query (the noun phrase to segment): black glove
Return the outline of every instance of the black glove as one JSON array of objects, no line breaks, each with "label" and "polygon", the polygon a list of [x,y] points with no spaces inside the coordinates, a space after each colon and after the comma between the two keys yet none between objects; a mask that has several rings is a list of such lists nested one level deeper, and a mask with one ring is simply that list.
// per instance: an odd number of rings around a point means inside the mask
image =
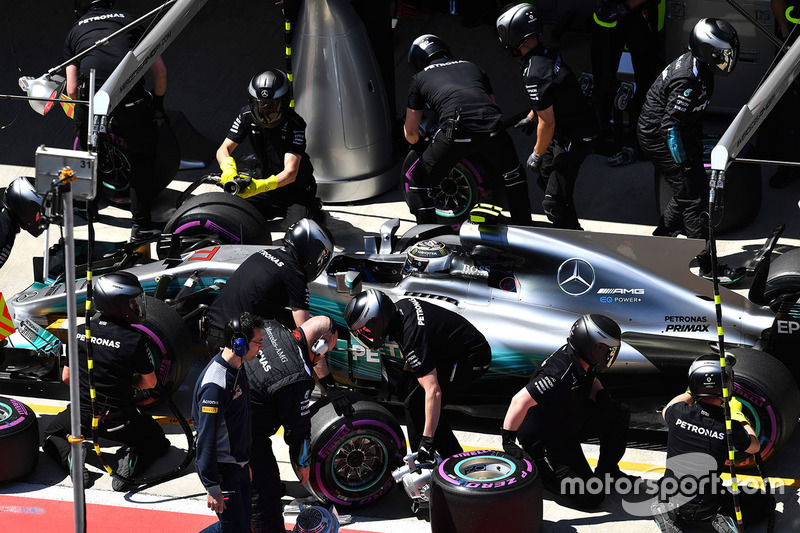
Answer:
[{"label": "black glove", "polygon": [[433,440],[433,437],[429,437],[423,436],[417,452],[418,452],[416,463],[430,463],[435,461],[435,452]]},{"label": "black glove", "polygon": [[504,452],[521,461],[525,457],[525,453],[520,446],[516,443],[517,431],[513,431],[504,429],[501,429],[502,445]]},{"label": "black glove", "polygon": [[540,171],[543,161],[543,156],[538,154],[533,150],[527,160],[527,166],[530,171],[538,175]]},{"label": "black glove", "polygon": [[164,106],[164,95],[153,95],[151,102],[151,107],[153,110],[153,120],[160,126],[165,124],[169,125],[169,119],[166,113]]},{"label": "black glove", "polygon": [[624,17],[630,10],[627,0],[602,0],[599,4],[596,10],[597,18],[604,22],[609,23],[617,21]]},{"label": "black glove", "polygon": [[333,376],[330,374],[319,380],[325,389],[326,395],[338,416],[352,416],[354,412],[352,404],[343,392],[337,387]]},{"label": "black glove", "polygon": [[527,136],[529,136],[536,131],[537,127],[537,121],[528,117],[530,116],[525,116],[525,117],[515,124],[513,128],[520,129]]}]

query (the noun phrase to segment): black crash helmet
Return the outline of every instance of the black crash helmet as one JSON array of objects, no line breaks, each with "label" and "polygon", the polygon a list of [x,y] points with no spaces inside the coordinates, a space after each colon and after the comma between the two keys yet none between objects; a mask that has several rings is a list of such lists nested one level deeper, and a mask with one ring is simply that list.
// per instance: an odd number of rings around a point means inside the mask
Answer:
[{"label": "black crash helmet", "polygon": [[723,20],[714,18],[703,18],[695,25],[690,35],[690,49],[693,56],[715,74],[727,76],[734,70],[738,59],[739,51],[739,39],[735,28],[729,23]]},{"label": "black crash helmet", "polygon": [[6,189],[3,199],[4,206],[9,211],[14,222],[33,236],[38,237],[43,232],[47,225],[41,214],[41,210],[44,198],[38,194],[26,177],[19,177],[12,181]]},{"label": "black crash helmet", "polygon": [[333,236],[327,228],[310,219],[301,219],[288,229],[283,240],[285,245],[293,254],[297,260],[300,267],[305,273],[307,281],[310,282],[317,278],[327,267],[331,260],[334,249],[334,241]]},{"label": "black crash helmet", "polygon": [[290,105],[290,83],[288,77],[281,69],[271,68],[252,78],[248,86],[249,102],[251,110],[255,119],[261,127],[272,128],[278,126],[282,121]]},{"label": "black crash helmet", "polygon": [[576,321],[571,328],[568,343],[582,360],[588,363],[589,367],[600,373],[605,372],[613,363],[617,356],[621,342],[621,330],[615,321],[603,315],[595,314],[585,314]]},{"label": "black crash helmet", "polygon": [[348,328],[354,336],[370,349],[375,350],[379,349],[388,335],[393,317],[396,311],[396,307],[390,298],[380,291],[373,289],[369,289],[355,296],[347,305],[344,312],[344,318]]},{"label": "black crash helmet", "polygon": [[79,19],[85,15],[85,14],[90,8],[100,6],[110,8],[114,5],[112,0],[74,0],[74,12],[77,18]]},{"label": "black crash helmet", "polygon": [[442,39],[435,35],[430,34],[426,34],[420,36],[413,41],[408,53],[408,61],[415,73],[419,72],[425,68],[435,59],[452,58],[452,54],[449,47]]},{"label": "black crash helmet", "polygon": [[724,372],[722,368],[719,355],[711,353],[698,357],[691,365],[688,373],[689,391],[693,397],[697,398],[702,397],[709,397],[724,398],[724,388],[732,392],[733,380],[733,372],[731,366],[726,364]]},{"label": "black crash helmet", "polygon": [[104,275],[97,279],[94,289],[94,307],[105,316],[119,319],[129,323],[141,323],[146,316],[146,309],[144,291],[136,276],[127,271],[121,271]]},{"label": "black crash helmet", "polygon": [[514,56],[520,55],[520,49],[529,37],[534,36],[539,37],[543,31],[542,23],[537,14],[536,8],[528,3],[507,6],[498,17],[496,23],[496,28],[500,41],[507,50]]}]

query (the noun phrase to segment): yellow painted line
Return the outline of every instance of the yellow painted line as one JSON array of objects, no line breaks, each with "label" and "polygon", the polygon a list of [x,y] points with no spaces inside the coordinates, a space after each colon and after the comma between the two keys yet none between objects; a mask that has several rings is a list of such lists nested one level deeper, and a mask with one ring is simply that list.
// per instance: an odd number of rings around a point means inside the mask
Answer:
[{"label": "yellow painted line", "polygon": [[[619,464],[620,469],[641,472],[647,472],[657,474],[663,474],[665,469],[664,465],[653,465],[645,463],[622,461]],[[28,404],[36,413],[45,414],[56,414],[63,411],[64,407],[58,406]],[[800,487],[800,480],[789,478],[768,477],[773,487],[780,485],[788,487]],[[745,475],[737,474],[737,479],[742,483],[746,483],[750,485],[758,485],[763,488],[760,476]],[[156,415],[152,417],[161,425],[179,425],[177,418],[169,416]],[[463,446],[464,451],[489,450],[502,451],[497,449],[487,447]],[[591,458],[586,458],[590,466],[596,467],[597,459]],[[723,480],[730,480],[730,476],[727,472],[721,476]],[[283,435],[285,430],[281,427],[275,435]],[[407,449],[410,449],[410,444],[406,442]],[[191,419],[186,420],[192,425]]]}]

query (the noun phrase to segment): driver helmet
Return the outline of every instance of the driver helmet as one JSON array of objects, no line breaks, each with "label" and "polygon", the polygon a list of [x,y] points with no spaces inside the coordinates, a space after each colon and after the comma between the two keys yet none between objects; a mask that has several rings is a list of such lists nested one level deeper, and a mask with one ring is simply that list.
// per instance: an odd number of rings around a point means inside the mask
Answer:
[{"label": "driver helmet", "polygon": [[286,74],[278,68],[271,68],[251,78],[248,88],[250,109],[258,124],[263,127],[273,128],[279,125],[282,121],[290,104],[290,83]]},{"label": "driver helmet", "polygon": [[733,373],[730,366],[726,364],[725,377],[723,380],[723,371],[721,367],[719,355],[713,353],[699,356],[691,365],[688,372],[689,390],[693,398],[706,397],[724,398],[724,387],[731,391],[733,384]]},{"label": "driver helmet", "polygon": [[510,52],[512,56],[519,56],[522,45],[532,36],[540,37],[543,31],[543,26],[534,6],[528,3],[522,3],[515,5],[509,5],[498,17],[496,21],[496,27],[499,39],[506,49]]},{"label": "driver helmet", "polygon": [[337,517],[326,508],[319,506],[308,506],[303,508],[297,518],[295,528],[291,531],[294,533],[339,533],[339,522]]},{"label": "driver helmet", "polygon": [[113,0],[74,0],[74,12],[77,18],[79,19],[84,16],[87,11],[93,7],[101,6],[111,8],[113,4]]},{"label": "driver helmet", "polygon": [[414,40],[408,52],[408,61],[415,73],[422,71],[435,59],[452,58],[452,54],[449,47],[442,39],[435,35],[429,34],[424,34]]},{"label": "driver helmet", "polygon": [[729,23],[723,20],[714,18],[703,18],[695,25],[690,35],[690,49],[694,58],[715,74],[727,76],[735,69],[739,52],[739,40],[735,28]]},{"label": "driver helmet", "polygon": [[617,323],[607,316],[596,314],[585,314],[576,321],[571,328],[569,337],[567,340],[569,345],[583,361],[587,363],[591,369],[599,373],[605,372],[613,363],[617,356],[621,342],[621,330]]},{"label": "driver helmet", "polygon": [[141,323],[146,316],[145,293],[136,276],[129,272],[122,271],[104,275],[98,278],[94,288],[94,307],[106,317],[113,317],[129,323]]},{"label": "driver helmet", "polygon": [[407,275],[413,272],[419,272],[430,273],[448,270],[452,260],[453,254],[448,246],[441,242],[436,240],[426,240],[418,243],[411,247],[406,256],[406,260],[403,267],[403,275]]},{"label": "driver helmet", "polygon": [[290,250],[296,258],[301,269],[305,273],[307,282],[313,281],[326,269],[331,260],[334,249],[334,241],[333,236],[327,228],[310,219],[302,219],[288,228],[283,240],[286,248]]},{"label": "driver helmet", "polygon": [[348,328],[353,335],[366,346],[373,350],[379,349],[388,335],[396,310],[395,305],[390,298],[382,292],[375,289],[368,289],[355,296],[347,305],[344,311],[344,318]]},{"label": "driver helmet", "polygon": [[41,210],[44,198],[38,194],[26,177],[20,177],[12,181],[6,189],[3,200],[4,205],[17,225],[35,237],[38,237],[44,230],[47,224],[41,216]]}]

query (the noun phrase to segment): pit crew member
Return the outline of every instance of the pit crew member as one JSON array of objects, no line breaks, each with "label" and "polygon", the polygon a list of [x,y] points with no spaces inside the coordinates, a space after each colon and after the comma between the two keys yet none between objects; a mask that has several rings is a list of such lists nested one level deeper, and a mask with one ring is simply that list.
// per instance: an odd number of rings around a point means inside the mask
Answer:
[{"label": "pit crew member", "polygon": [[536,142],[527,162],[528,169],[537,177],[537,182],[545,194],[542,205],[545,213],[556,228],[581,229],[573,201],[574,188],[580,167],[587,155],[592,152],[598,129],[597,115],[591,102],[583,93],[577,79],[563,59],[559,51],[545,46],[540,40],[543,27],[534,7],[526,2],[509,7],[498,16],[496,25],[500,41],[512,56],[519,58],[525,88],[530,100],[531,112],[516,125],[528,135],[536,131]]},{"label": "pit crew member", "polygon": [[[691,238],[708,239],[708,180],[704,166],[702,119],[713,93],[715,75],[727,76],[735,69],[739,50],[739,41],[735,28],[725,21],[713,18],[704,18],[695,25],[690,35],[690,50],[673,61],[662,71],[648,91],[639,119],[637,130],[640,147],[654,165],[656,176],[662,176],[670,185],[674,194],[663,212],[653,235],[676,236],[681,233]],[[744,277],[744,270],[735,270],[725,265],[718,265],[719,282],[724,285],[733,283]],[[705,249],[697,256],[701,276],[711,278],[711,257],[708,242]]]},{"label": "pit crew member", "polygon": [[[96,400],[99,411],[99,437],[125,444],[116,472],[127,478],[133,478],[156,459],[168,451],[170,444],[159,424],[150,416],[139,411],[132,400],[131,388],[148,389],[156,385],[153,357],[140,330],[132,327],[145,319],[144,292],[137,278],[131,273],[122,271],[98,277],[94,289],[94,305],[99,315],[91,324],[92,355]],[[71,470],[71,446],[67,439],[71,432],[70,405],[53,419],[45,431],[43,451],[54,457],[66,470]],[[88,339],[82,331],[77,336],[80,367],[80,402],[82,431],[87,435],[92,435],[92,412],[86,344]],[[115,477],[112,482],[112,490],[126,492],[136,487]],[[69,367],[65,365],[62,374],[63,381],[69,384]],[[85,486],[91,479],[87,469],[83,471]]]},{"label": "pit crew member", "polygon": [[369,349],[378,350],[387,338],[396,342],[406,363],[405,370],[412,372],[418,383],[406,397],[404,403],[410,446],[418,451],[418,462],[434,461],[436,451],[444,458],[463,451],[441,410],[450,398],[483,375],[491,364],[491,349],[485,337],[462,316],[420,298],[404,298],[394,302],[381,291],[370,289],[356,295],[345,308],[344,317],[350,332]]},{"label": "pit crew member", "polygon": [[25,177],[19,177],[12,181],[6,189],[0,207],[0,268],[4,265],[10,255],[18,233],[23,228],[34,237],[38,237],[45,230],[46,222],[42,217],[41,210],[43,199]]},{"label": "pit crew member", "polygon": [[[469,154],[481,154],[497,164],[504,183],[507,200],[513,224],[531,226],[531,214],[526,173],[519,161],[511,136],[501,126],[501,112],[495,101],[492,87],[486,73],[478,66],[468,61],[454,59],[449,46],[436,35],[425,34],[414,40],[408,54],[408,60],[415,73],[410,83],[404,131],[405,139],[422,155],[409,171],[411,185],[407,195],[409,207],[418,224],[436,222],[433,187],[439,185],[446,174],[456,163]],[[440,127],[427,146],[421,146],[419,129],[425,107],[434,110]]]},{"label": "pit crew member", "polygon": [[243,364],[254,359],[262,347],[262,319],[248,313],[243,313],[227,322],[224,331],[224,347],[204,368],[195,385],[193,396],[192,416],[197,432],[195,468],[207,493],[207,506],[218,515],[219,521],[207,527],[202,532],[249,533],[251,510],[251,473],[248,464],[251,454],[251,420],[250,389],[247,373],[242,371]]},{"label": "pit crew member", "polygon": [[[728,457],[725,416],[723,404],[723,388],[733,390],[733,372],[729,365],[722,369],[718,354],[700,356],[689,368],[687,391],[674,397],[665,407],[662,414],[668,426],[667,467],[662,483],[661,500],[653,505],[654,518],[662,532],[677,533],[688,527],[711,522],[715,531],[737,533],[732,495],[722,485],[720,477]],[[733,397],[730,401],[732,442],[736,450],[747,453],[759,453],[760,444],[754,430],[742,411],[742,403]],[[740,491],[739,500],[743,519],[751,524],[763,519],[768,511],[768,495],[763,492],[752,493]],[[680,481],[687,476],[700,481],[707,479],[709,483],[695,484],[696,493],[668,492],[664,480],[674,480],[680,488],[693,486]]]},{"label": "pit crew member", "polygon": [[[501,429],[503,449],[515,458],[522,458],[526,452],[536,463],[539,468],[544,488],[555,494],[561,494],[578,507],[593,508],[601,504],[605,496],[603,492],[573,494],[565,480],[579,478],[585,482],[596,476],[604,481],[631,477],[619,470],[618,463],[626,450],[626,438],[630,412],[622,403],[612,399],[597,377],[612,365],[619,351],[621,334],[619,326],[607,316],[586,313],[573,324],[566,344],[551,355],[535,370],[528,384],[513,397]],[[589,437],[600,436],[600,452],[597,467],[593,473],[581,448],[581,442]]]},{"label": "pit crew member", "polygon": [[[131,240],[145,239],[160,234],[160,227],[151,219],[151,207],[153,200],[160,191],[151,183],[155,169],[157,130],[155,119],[164,119],[164,98],[167,87],[167,70],[162,58],[158,57],[150,68],[153,79],[153,95],[145,89],[144,79],[140,78],[111,112],[109,118],[109,131],[124,141],[124,152],[131,166],[130,187],[132,222]],[[142,36],[142,29],[136,28],[114,38],[66,67],[66,94],[73,99],[88,100],[90,70],[95,69],[95,87],[99,90],[128,52],[134,48]],[[74,0],[74,10],[78,20],[69,31],[64,48],[64,59],[70,59],[134,21],[135,17],[123,11],[113,8],[113,0]],[[77,143],[84,150],[87,146],[87,131],[88,107],[76,104],[74,114]]]},{"label": "pit crew member", "polygon": [[305,121],[290,105],[290,81],[284,72],[276,68],[270,68],[252,78],[248,86],[249,104],[241,108],[226,137],[216,152],[216,157],[222,171],[221,180],[224,185],[238,176],[237,164],[231,154],[245,139],[249,139],[257,160],[250,183],[237,193],[246,199],[268,220],[284,216],[288,226],[303,218],[310,218],[323,223],[321,202],[316,196],[317,185],[313,173],[313,167],[306,151]]},{"label": "pit crew member", "polygon": [[[282,488],[278,464],[273,452],[270,438],[282,426],[284,430],[284,440],[289,447],[291,463],[301,484],[308,481],[309,473],[311,417],[309,409],[311,393],[315,385],[311,370],[324,353],[315,353],[310,349],[317,339],[323,339],[326,346],[334,346],[337,339],[335,323],[327,316],[315,316],[296,329],[290,330],[275,320],[266,320],[262,331],[263,347],[257,358],[243,365],[251,387],[252,452],[250,463],[252,471],[252,509],[251,526],[254,533],[285,533],[281,502]],[[340,414],[353,414],[350,403],[336,386],[332,376],[327,375],[325,385],[328,398]]]}]

